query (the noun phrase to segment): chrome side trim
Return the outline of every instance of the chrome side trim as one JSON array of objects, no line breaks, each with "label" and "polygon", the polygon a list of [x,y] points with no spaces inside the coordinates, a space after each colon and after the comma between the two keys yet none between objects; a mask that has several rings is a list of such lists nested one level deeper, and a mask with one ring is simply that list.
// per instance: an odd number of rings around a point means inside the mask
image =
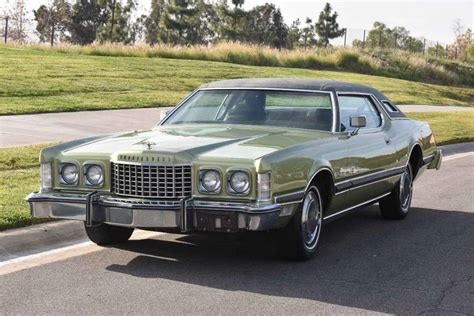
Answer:
[{"label": "chrome side trim", "polygon": [[341,194],[346,193],[352,190],[358,189],[366,186],[374,184],[379,182],[388,180],[395,177],[399,177],[400,175],[401,174],[398,174],[390,176],[380,179],[367,183],[351,187],[351,188],[336,192],[335,194],[336,196]]},{"label": "chrome side trim", "polygon": [[390,192],[389,192],[369,200],[358,204],[354,206],[348,208],[338,212],[330,215],[323,218],[323,220],[327,220],[335,217],[344,213],[352,210],[365,205],[369,204],[378,200],[392,193]]},{"label": "chrome side trim", "polygon": [[379,174],[392,171],[399,170],[399,171],[406,168],[406,165],[401,167],[396,167],[388,169],[382,170],[367,174],[356,177],[346,180],[335,183],[335,186],[339,186],[344,183],[347,183],[358,180],[373,176]]}]

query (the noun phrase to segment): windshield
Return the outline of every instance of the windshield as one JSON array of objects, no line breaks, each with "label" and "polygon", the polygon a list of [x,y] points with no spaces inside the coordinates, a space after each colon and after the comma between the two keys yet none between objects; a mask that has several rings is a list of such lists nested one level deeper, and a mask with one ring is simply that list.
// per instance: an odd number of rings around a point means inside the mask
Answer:
[{"label": "windshield", "polygon": [[327,131],[331,131],[333,116],[330,93],[287,91],[253,90],[201,90],[196,93],[166,119],[164,125],[173,124],[197,124],[201,123],[262,125],[300,128]]}]

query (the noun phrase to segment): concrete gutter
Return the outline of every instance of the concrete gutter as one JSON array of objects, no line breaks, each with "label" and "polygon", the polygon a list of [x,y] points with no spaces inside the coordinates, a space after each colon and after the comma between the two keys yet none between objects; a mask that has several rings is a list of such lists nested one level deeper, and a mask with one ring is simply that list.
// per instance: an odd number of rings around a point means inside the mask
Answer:
[{"label": "concrete gutter", "polygon": [[53,249],[67,246],[81,242],[89,241],[85,233],[83,222],[66,220],[64,221],[58,221],[47,223],[39,224],[27,227],[9,230],[0,232],[0,262],[5,261],[26,255],[29,255],[42,252]]}]

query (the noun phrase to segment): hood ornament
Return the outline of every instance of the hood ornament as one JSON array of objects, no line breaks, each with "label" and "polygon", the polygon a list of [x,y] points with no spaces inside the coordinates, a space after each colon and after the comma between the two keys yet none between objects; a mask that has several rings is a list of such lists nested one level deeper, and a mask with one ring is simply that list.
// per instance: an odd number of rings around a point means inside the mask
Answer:
[{"label": "hood ornament", "polygon": [[153,142],[145,142],[141,144],[145,145],[147,148],[145,149],[150,150],[153,148],[151,147],[157,144]]}]

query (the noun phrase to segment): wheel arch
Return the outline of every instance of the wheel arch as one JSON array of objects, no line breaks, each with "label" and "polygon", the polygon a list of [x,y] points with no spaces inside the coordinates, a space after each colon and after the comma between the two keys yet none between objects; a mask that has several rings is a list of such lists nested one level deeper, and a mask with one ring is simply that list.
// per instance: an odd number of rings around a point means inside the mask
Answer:
[{"label": "wheel arch", "polygon": [[312,175],[305,190],[306,193],[311,186],[317,186],[321,196],[323,208],[323,212],[327,210],[331,202],[335,192],[334,179],[333,171],[328,167],[321,167]]},{"label": "wheel arch", "polygon": [[423,153],[421,145],[417,142],[413,144],[409,153],[407,161],[407,166],[409,163],[412,168],[413,175],[413,179],[415,179],[417,175],[420,168],[422,167],[423,163]]}]

